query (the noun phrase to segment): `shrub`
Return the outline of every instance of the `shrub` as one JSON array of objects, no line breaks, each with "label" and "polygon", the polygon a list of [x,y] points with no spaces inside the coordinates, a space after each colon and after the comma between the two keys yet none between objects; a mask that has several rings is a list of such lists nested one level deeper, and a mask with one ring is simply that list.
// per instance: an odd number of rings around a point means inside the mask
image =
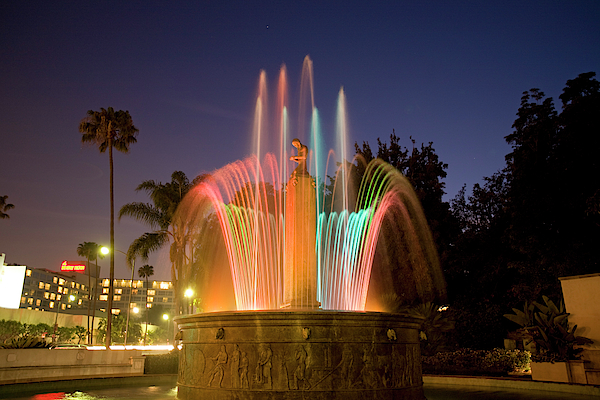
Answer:
[{"label": "shrub", "polygon": [[4,343],[0,345],[0,348],[7,349],[14,349],[37,348],[47,348],[51,345],[44,340],[38,337],[19,336],[7,339]]},{"label": "shrub", "polygon": [[178,370],[178,351],[174,350],[167,354],[153,355],[146,355],[145,361],[144,372],[146,374],[177,374]]},{"label": "shrub", "polygon": [[445,374],[468,375],[488,375],[497,376],[506,375],[511,372],[520,372],[529,371],[531,355],[528,351],[496,349],[492,350],[478,350],[463,349],[456,351],[439,353],[433,356],[422,356],[423,373],[444,375]]}]

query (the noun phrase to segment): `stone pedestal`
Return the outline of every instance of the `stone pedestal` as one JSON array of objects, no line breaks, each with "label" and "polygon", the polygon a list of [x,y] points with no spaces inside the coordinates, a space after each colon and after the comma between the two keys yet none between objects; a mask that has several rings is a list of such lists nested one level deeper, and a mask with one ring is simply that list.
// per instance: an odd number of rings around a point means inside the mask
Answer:
[{"label": "stone pedestal", "polygon": [[316,247],[316,215],[315,182],[309,174],[298,174],[295,170],[287,184],[286,191],[285,248],[284,259],[284,301],[281,308],[300,309],[316,309],[321,306],[317,299],[317,263],[315,245]]},{"label": "stone pedestal", "polygon": [[410,315],[368,312],[304,311],[274,311],[252,311],[209,313],[182,317],[175,319],[182,331],[182,348],[179,361],[178,400],[262,399],[361,400],[367,399],[388,400],[394,399],[424,400],[418,329],[423,320]]}]

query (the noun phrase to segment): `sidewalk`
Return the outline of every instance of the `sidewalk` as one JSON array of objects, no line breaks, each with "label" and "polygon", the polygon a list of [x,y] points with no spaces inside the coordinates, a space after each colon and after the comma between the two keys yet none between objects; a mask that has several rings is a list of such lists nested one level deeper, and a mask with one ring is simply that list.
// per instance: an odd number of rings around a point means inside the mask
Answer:
[{"label": "sidewalk", "polygon": [[483,387],[502,390],[510,389],[521,390],[543,391],[600,397],[600,386],[563,383],[532,381],[528,379],[515,377],[490,377],[458,376],[423,375],[423,379],[424,385],[463,386]]}]

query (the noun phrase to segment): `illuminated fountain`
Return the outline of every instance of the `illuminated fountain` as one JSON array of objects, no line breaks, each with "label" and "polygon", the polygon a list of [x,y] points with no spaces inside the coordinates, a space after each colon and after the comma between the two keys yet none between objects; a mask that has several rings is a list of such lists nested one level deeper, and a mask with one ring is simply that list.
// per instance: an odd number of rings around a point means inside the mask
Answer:
[{"label": "illuminated fountain", "polygon": [[[232,163],[216,171],[189,194],[181,205],[177,216],[198,239],[211,232],[220,236],[227,256],[229,280],[216,282],[217,272],[200,271],[197,263],[190,262],[186,276],[204,276],[195,284],[203,294],[204,308],[210,312],[181,317],[177,321],[182,333],[183,348],[179,359],[178,396],[182,399],[334,399],[423,399],[418,330],[420,320],[410,315],[387,313],[366,304],[381,304],[384,292],[393,294],[393,289],[385,285],[387,264],[381,255],[375,261],[380,238],[388,236],[387,245],[399,243],[410,269],[405,277],[412,299],[429,300],[443,295],[444,285],[432,239],[419,203],[408,181],[389,165],[376,160],[366,166],[359,190],[352,190],[353,167],[347,161],[335,168],[335,185],[326,193],[327,165],[333,162],[335,151],[323,156],[319,120],[312,93],[312,64],[308,56],[304,62],[301,98],[309,99],[309,107],[300,107],[297,137],[306,131],[309,140],[290,139],[285,67],[280,74],[274,129],[267,126],[266,74],[261,73],[254,126],[256,153],[245,160]],[[339,158],[346,161],[346,124],[344,94],[341,89],[338,101],[337,130]],[[226,293],[233,294],[235,308],[224,310]],[[376,263],[382,277],[377,286],[371,278]],[[214,250],[215,246],[205,246],[204,251]],[[276,131],[276,141],[268,135]],[[290,142],[298,152],[290,152]],[[278,149],[268,149],[274,142]],[[196,243],[190,233],[189,243]]]}]

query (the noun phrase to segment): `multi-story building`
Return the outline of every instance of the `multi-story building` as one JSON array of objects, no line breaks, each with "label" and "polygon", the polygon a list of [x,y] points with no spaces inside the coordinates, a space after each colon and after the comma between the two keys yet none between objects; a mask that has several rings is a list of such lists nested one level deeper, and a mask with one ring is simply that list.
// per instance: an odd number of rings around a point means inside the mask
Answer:
[{"label": "multi-story building", "polygon": [[36,269],[26,268],[25,275],[19,308],[23,308],[44,311],[56,311],[72,313],[85,313],[87,309],[89,290],[87,282],[87,276],[77,273],[68,273],[53,271],[46,269]]},{"label": "multi-story building", "polygon": [[[142,280],[118,279],[114,280],[113,314],[126,313],[128,305],[133,310],[141,310],[145,307],[149,309],[156,307],[160,307],[163,311],[172,315],[175,309],[175,299],[174,290],[172,282],[166,281],[148,281],[148,287],[146,287],[146,281]],[[105,311],[107,305],[110,279],[102,279],[100,294],[98,298],[101,310]]]}]

